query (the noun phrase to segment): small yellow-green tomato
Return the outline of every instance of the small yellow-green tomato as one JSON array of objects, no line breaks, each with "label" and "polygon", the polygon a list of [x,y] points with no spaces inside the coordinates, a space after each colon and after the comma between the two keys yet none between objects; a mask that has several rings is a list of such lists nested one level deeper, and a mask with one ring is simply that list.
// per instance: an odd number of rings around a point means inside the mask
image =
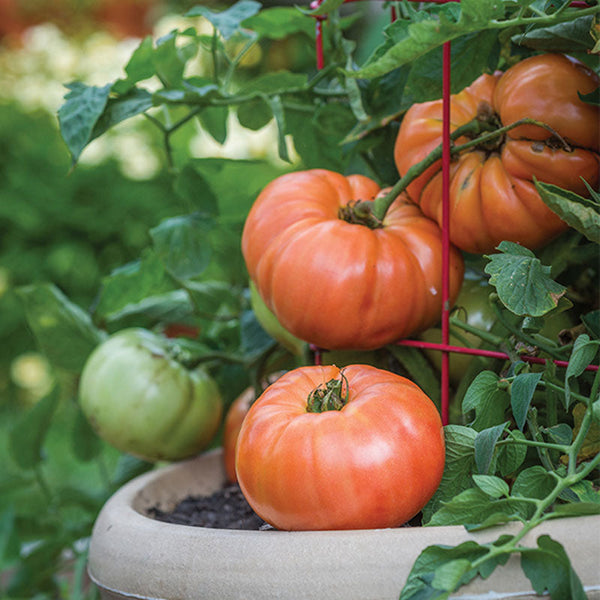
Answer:
[{"label": "small yellow-green tomato", "polygon": [[150,461],[167,460],[173,461],[193,456],[205,448],[215,435],[221,422],[223,406],[219,390],[214,380],[202,369],[189,370],[170,355],[165,339],[141,328],[131,328],[115,333],[93,351],[83,369],[79,390],[80,404],[85,415],[100,437],[120,450]]},{"label": "small yellow-green tomato", "polygon": [[249,280],[250,299],[250,303],[258,321],[263,328],[271,337],[296,356],[302,356],[306,343],[293,335],[282,326],[274,315],[267,306],[261,297],[253,281]]}]

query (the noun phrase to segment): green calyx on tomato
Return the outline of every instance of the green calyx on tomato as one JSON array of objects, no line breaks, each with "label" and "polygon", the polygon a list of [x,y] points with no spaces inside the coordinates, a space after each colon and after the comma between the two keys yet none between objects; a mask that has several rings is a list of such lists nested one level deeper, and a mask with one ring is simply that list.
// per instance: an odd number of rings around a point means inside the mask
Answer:
[{"label": "green calyx on tomato", "polygon": [[171,356],[167,339],[142,328],[128,328],[115,333],[94,350],[84,366],[79,387],[79,398],[82,410],[100,437],[118,449],[150,461],[163,460],[177,460],[193,456],[205,448],[215,436],[221,421],[223,407],[219,389],[214,381],[203,368],[189,370]]},{"label": "green calyx on tomato", "polygon": [[340,377],[332,379],[318,386],[310,392],[307,402],[307,412],[312,413],[320,413],[331,410],[340,410],[347,404],[349,396],[349,391],[348,382],[341,370]]}]

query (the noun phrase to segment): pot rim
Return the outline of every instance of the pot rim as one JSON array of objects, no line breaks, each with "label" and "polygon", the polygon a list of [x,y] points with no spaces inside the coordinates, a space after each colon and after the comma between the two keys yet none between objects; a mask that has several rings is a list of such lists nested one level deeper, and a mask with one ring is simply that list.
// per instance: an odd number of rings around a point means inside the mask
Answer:
[{"label": "pot rim", "polygon": [[[486,543],[497,539],[500,532],[509,533],[521,528],[518,522],[471,533],[462,526],[404,527],[383,529],[291,532],[272,530],[259,531],[216,529],[166,523],[145,515],[144,510],[155,504],[168,509],[187,494],[210,493],[226,482],[221,451],[219,447],[194,458],[150,471],[128,482],[107,501],[96,520],[90,543],[88,570],[91,578],[102,589],[114,591],[111,597],[195,600],[199,598],[278,600],[289,598],[294,600],[359,597],[363,600],[397,598],[416,558],[426,546],[443,543],[452,546],[468,540]],[[600,515],[548,520],[524,537],[523,543],[533,547],[539,534],[547,534],[563,543],[587,591],[600,590],[600,535],[594,536],[590,532],[600,532]],[[531,585],[520,569],[518,557],[513,556],[504,567],[499,567],[487,580],[475,579],[454,598],[523,598],[532,593]],[[291,591],[289,596],[282,595],[282,585]],[[504,595],[490,595],[495,590]]]}]

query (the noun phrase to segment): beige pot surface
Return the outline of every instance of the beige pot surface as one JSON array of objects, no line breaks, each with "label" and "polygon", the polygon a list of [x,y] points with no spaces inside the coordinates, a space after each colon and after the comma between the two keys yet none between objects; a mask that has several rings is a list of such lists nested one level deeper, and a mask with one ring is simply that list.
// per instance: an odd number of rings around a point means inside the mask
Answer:
[{"label": "beige pot surface", "polygon": [[[321,532],[241,531],[203,528],[163,523],[145,516],[146,509],[157,504],[165,511],[189,494],[212,493],[225,482],[221,451],[213,451],[194,459],[159,469],[136,478],[122,488],[106,503],[95,524],[90,546],[89,573],[100,588],[104,600],[128,599],[195,600],[396,600],[416,558],[425,547],[434,544],[456,545],[470,538],[484,544],[499,536],[498,528],[471,533],[458,526]],[[523,543],[533,547],[538,536],[545,532],[564,545],[590,599],[600,600],[600,515],[549,521],[530,533]],[[534,598],[530,583],[521,571],[518,558],[512,557],[505,566],[497,568],[487,580],[476,579],[453,597],[464,599]],[[518,530],[518,524],[501,528],[504,533]]]}]

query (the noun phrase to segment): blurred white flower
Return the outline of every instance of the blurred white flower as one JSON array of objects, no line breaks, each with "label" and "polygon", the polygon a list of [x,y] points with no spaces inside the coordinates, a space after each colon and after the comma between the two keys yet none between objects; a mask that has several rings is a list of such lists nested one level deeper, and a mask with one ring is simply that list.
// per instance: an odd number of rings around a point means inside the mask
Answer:
[{"label": "blurred white flower", "polygon": [[13,383],[24,390],[31,396],[30,400],[36,400],[42,397],[48,393],[54,384],[54,376],[48,360],[41,354],[37,352],[29,352],[20,355],[12,361],[10,369],[10,375]]}]

